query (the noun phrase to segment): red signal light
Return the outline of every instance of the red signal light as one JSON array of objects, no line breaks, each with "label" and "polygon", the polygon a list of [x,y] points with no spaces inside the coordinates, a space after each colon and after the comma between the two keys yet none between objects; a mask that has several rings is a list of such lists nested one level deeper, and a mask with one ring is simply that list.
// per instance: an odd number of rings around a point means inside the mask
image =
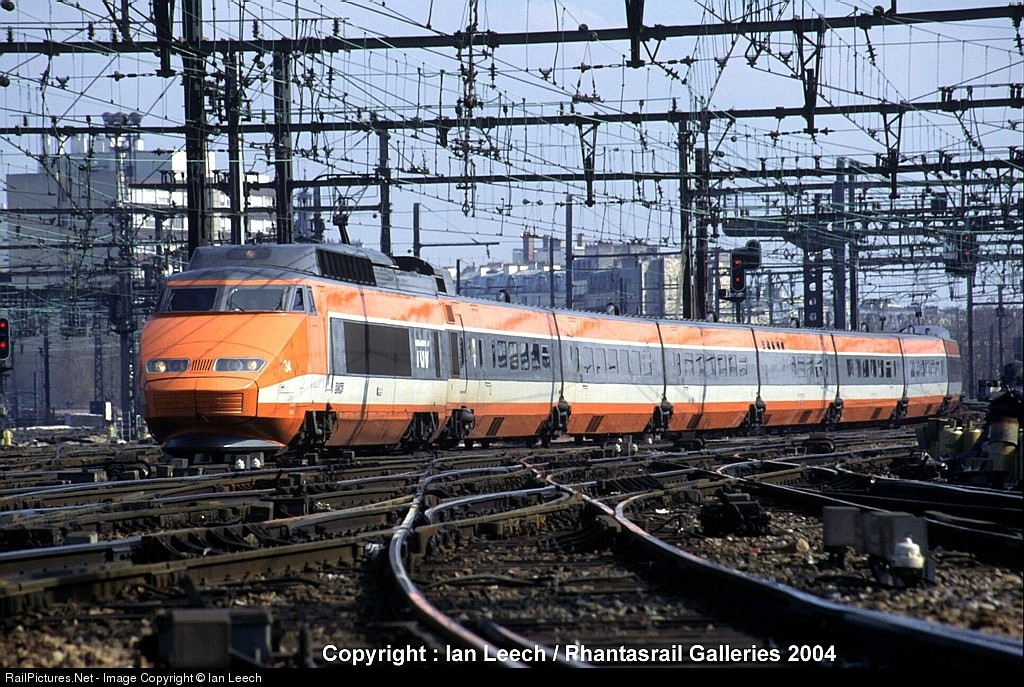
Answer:
[{"label": "red signal light", "polygon": [[747,263],[743,254],[738,251],[734,251],[731,256],[730,283],[730,289],[729,298],[732,300],[743,300],[746,296],[746,269]]},{"label": "red signal light", "polygon": [[0,318],[0,360],[7,360],[10,356],[10,326],[8,318]]}]

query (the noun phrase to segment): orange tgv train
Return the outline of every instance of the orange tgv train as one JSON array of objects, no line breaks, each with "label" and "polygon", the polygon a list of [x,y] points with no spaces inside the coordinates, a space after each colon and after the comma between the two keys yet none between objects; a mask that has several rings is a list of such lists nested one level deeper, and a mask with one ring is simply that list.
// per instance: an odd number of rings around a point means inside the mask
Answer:
[{"label": "orange tgv train", "polygon": [[195,250],[186,270],[168,278],[157,309],[141,331],[140,378],[144,418],[152,435],[169,455],[211,458],[243,454],[275,455],[290,450],[328,455],[344,450],[465,446],[510,440],[547,443],[559,436],[591,441],[620,436],[696,437],[740,431],[832,428],[874,422],[910,422],[950,412],[961,402],[959,347],[943,331],[876,333],[780,328],[625,316],[527,306],[455,295],[451,277],[420,260],[343,244],[201,246]]}]

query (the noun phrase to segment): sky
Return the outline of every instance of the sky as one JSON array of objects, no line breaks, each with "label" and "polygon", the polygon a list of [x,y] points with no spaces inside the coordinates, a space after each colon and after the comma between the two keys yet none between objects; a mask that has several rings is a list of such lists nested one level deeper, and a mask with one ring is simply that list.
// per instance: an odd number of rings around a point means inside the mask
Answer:
[{"label": "sky", "polygon": [[[624,41],[489,47],[367,50],[297,56],[294,63],[293,114],[299,121],[410,121],[445,116],[457,120],[460,106],[476,115],[548,118],[564,114],[603,115],[802,106],[804,95],[796,70],[800,49],[811,51],[814,43],[787,33],[756,36],[689,36],[649,42],[642,48],[643,68],[628,67],[629,47]],[[395,132],[387,147],[392,177],[407,182],[391,190],[392,252],[411,253],[414,205],[419,205],[424,258],[441,266],[509,260],[525,234],[564,237],[567,199],[572,198],[572,227],[592,241],[639,241],[679,251],[682,215],[677,181],[596,181],[591,205],[583,182],[413,184],[436,175],[578,174],[585,149],[593,152],[597,172],[670,175],[680,169],[676,129],[672,124],[653,122],[642,125],[602,123],[592,129],[553,123],[529,127],[453,127],[443,147],[435,130]],[[1005,98],[1011,84],[1024,83],[1019,31],[1006,18],[973,22],[826,31],[821,49],[819,105],[934,102],[947,90],[959,98]],[[499,33],[624,28],[625,2],[521,1],[442,2],[206,0],[203,10],[205,38],[401,37],[451,34],[471,26]],[[0,175],[35,169],[41,142],[9,131],[18,124],[83,126],[109,111],[139,112],[145,127],[183,124],[181,79],[156,77],[154,55],[35,55],[0,51],[0,73],[8,82],[0,108]],[[802,117],[714,120],[704,141],[714,153],[713,171],[834,165],[839,157],[870,165],[886,150],[887,122],[877,115],[817,117],[818,133],[808,135]],[[901,121],[900,152],[908,159],[936,159],[940,152],[955,160],[1004,159],[1009,146],[1022,146],[1024,118],[1019,110],[995,108],[957,113],[914,112]],[[757,20],[844,16],[873,12],[870,2],[729,1],[681,3],[676,0],[645,0],[644,26],[708,25],[742,18],[744,3]],[[14,11],[0,11],[0,25],[12,41],[109,39],[115,31],[103,0],[15,0]],[[379,139],[370,131],[297,134],[294,179],[373,174],[380,160]],[[900,264],[878,286],[879,295],[905,299],[921,292],[960,297],[959,286],[938,270],[910,271]],[[771,193],[723,199],[722,214],[809,210],[822,190],[773,188]],[[270,62],[247,52],[244,65],[253,122],[273,115]],[[252,135],[245,138],[242,165],[253,173],[274,174],[268,136]],[[377,187],[351,186],[325,192],[321,202],[342,208],[380,203]],[[379,247],[380,214],[368,208],[347,216],[351,239]],[[894,2],[899,13],[1000,6],[998,2]],[[153,40],[148,1],[131,8],[134,40]],[[1020,297],[1020,264],[994,266],[985,283],[1009,283]],[[764,257],[780,270],[792,265],[796,249],[780,240]],[[146,148],[182,149],[180,137],[146,136]],[[881,234],[870,238],[900,256],[902,238]],[[741,241],[711,228],[712,244],[726,250]],[[211,141],[220,167],[227,168],[224,137]],[[901,191],[900,204],[914,203],[922,190]],[[176,1],[175,34],[180,35],[180,0]],[[210,73],[222,64],[210,59]]]}]

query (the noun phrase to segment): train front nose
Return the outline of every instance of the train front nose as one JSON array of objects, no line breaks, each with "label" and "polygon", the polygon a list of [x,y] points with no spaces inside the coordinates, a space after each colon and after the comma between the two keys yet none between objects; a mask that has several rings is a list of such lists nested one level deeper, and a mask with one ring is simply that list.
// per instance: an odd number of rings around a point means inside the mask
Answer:
[{"label": "train front nose", "polygon": [[258,417],[257,407],[258,385],[254,380],[227,376],[204,378],[168,378],[151,380],[146,387],[147,422],[151,433],[160,441],[167,452],[186,454],[200,452],[224,453],[254,451],[279,451],[285,444],[278,435],[277,429]]},{"label": "train front nose", "polygon": [[200,418],[228,421],[256,417],[258,386],[254,380],[228,377],[206,378],[189,377],[150,380],[145,391],[149,417],[161,419],[185,418],[189,420]]}]

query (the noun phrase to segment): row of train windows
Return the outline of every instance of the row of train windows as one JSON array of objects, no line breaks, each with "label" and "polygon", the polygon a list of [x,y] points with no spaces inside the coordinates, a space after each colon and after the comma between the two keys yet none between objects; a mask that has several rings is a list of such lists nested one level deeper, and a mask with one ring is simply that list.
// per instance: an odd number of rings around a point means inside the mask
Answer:
[{"label": "row of train windows", "polygon": [[[630,351],[581,345],[574,345],[569,347],[570,367],[580,374],[591,374],[654,375],[653,359],[650,351]],[[530,370],[550,370],[552,362],[550,345],[518,340],[491,340],[489,344],[490,354],[490,364],[493,369]],[[475,367],[482,367],[484,362],[485,341],[471,336],[467,341],[466,358],[468,364]]]},{"label": "row of train windows", "polygon": [[895,365],[894,361],[890,359],[882,360],[876,358],[864,359],[859,359],[847,358],[846,363],[848,376],[852,378],[895,378]]},{"label": "row of train windows", "polygon": [[672,360],[675,370],[682,370],[683,379],[694,377],[729,377],[740,378],[747,377],[749,373],[749,365],[747,356],[743,354],[728,353],[712,354],[699,354],[674,352]]},{"label": "row of train windows", "polygon": [[910,378],[915,379],[941,379],[944,377],[943,362],[941,359],[907,359],[907,373]]},{"label": "row of train windows", "polygon": [[607,374],[652,376],[654,372],[652,356],[650,350],[623,350],[611,348],[607,349],[584,345],[575,345],[570,347],[570,369],[575,369],[577,374]]},{"label": "row of train windows", "polygon": [[[491,360],[493,369],[529,370],[534,369],[551,369],[550,345],[520,341],[496,340],[491,342]],[[476,348],[476,339],[471,339],[471,351]]]},{"label": "row of train windows", "polygon": [[814,356],[793,356],[790,360],[789,369],[790,375],[795,378],[803,380],[812,379],[821,379],[824,375],[824,362],[821,358]]},{"label": "row of train windows", "polygon": [[[531,343],[523,340],[489,340],[490,365],[493,369],[532,370],[551,369],[551,352],[549,344]],[[460,359],[457,364],[459,368],[465,365],[475,368],[484,368],[484,353],[488,343],[483,339],[475,337],[468,337],[464,347],[459,349]]]}]

